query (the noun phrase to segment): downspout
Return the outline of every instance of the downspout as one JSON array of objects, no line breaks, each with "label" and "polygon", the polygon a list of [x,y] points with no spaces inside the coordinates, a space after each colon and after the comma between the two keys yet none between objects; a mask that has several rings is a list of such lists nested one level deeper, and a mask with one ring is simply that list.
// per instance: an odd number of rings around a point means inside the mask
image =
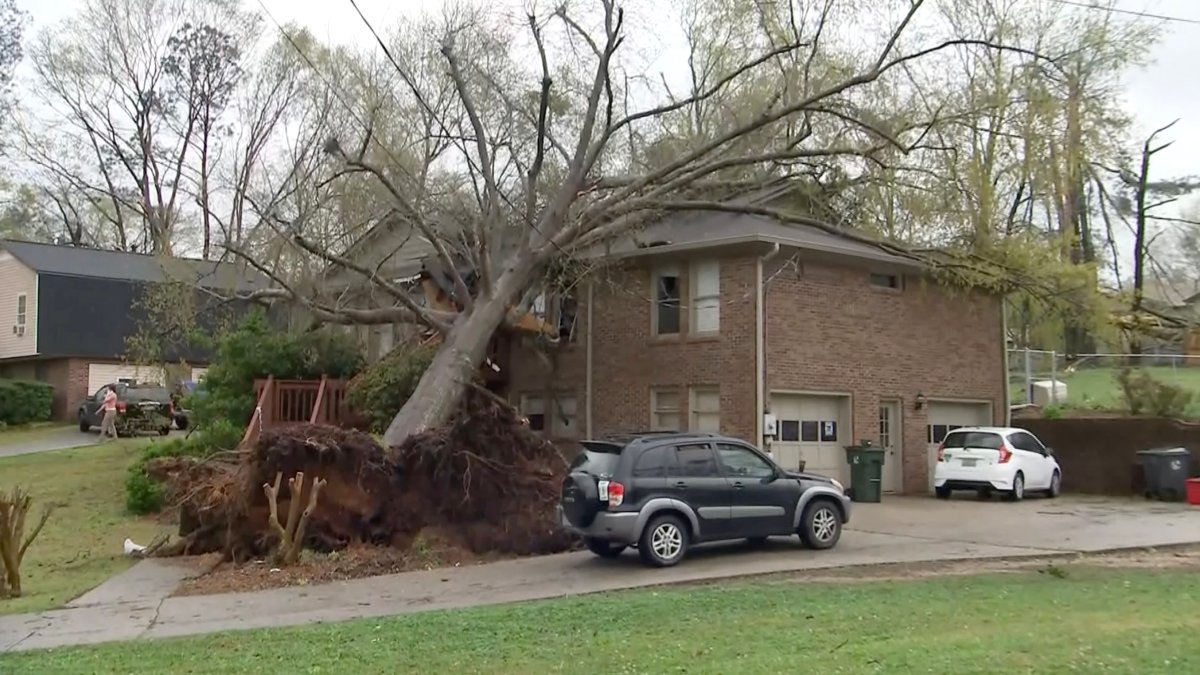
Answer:
[{"label": "downspout", "polygon": [[590,278],[587,283],[587,297],[585,348],[585,437],[590,438],[594,437],[593,428],[593,373],[592,369],[593,359],[593,293],[594,283]]},{"label": "downspout", "polygon": [[756,320],[755,350],[756,354],[755,399],[756,434],[755,445],[765,452],[769,451],[764,436],[764,416],[766,409],[765,377],[766,373],[766,325],[765,290],[763,274],[764,263],[770,260],[780,252],[780,245],[777,241],[769,251],[758,258],[756,262],[755,302]]},{"label": "downspout", "polygon": [[[1005,296],[1001,296],[1000,300],[1001,320],[1001,338],[1000,343],[1003,373],[1003,393],[1004,399],[1001,403],[1004,407],[1004,425],[1008,427],[1012,426],[1011,384],[1009,376],[1008,326],[1007,319],[1007,300]],[[1056,387],[1056,384],[1052,383],[1052,387]]]}]

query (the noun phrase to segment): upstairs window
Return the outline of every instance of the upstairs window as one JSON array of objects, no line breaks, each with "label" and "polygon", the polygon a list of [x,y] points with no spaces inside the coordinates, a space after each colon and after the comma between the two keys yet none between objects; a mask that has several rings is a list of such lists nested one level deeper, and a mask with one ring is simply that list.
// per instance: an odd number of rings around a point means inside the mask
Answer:
[{"label": "upstairs window", "polygon": [[692,308],[692,333],[697,334],[715,334],[719,332],[720,325],[720,268],[718,260],[696,262],[692,266],[691,291],[690,304]]},{"label": "upstairs window", "polygon": [[902,289],[902,281],[900,275],[874,273],[870,275],[870,282],[872,286],[897,290]]},{"label": "upstairs window", "polygon": [[653,334],[658,335],[677,335],[680,331],[680,311],[681,307],[680,278],[678,270],[674,268],[663,268],[655,271],[653,278],[654,295],[653,322]]},{"label": "upstairs window", "polygon": [[23,328],[26,324],[27,318],[27,294],[18,294],[17,299],[16,326]]}]

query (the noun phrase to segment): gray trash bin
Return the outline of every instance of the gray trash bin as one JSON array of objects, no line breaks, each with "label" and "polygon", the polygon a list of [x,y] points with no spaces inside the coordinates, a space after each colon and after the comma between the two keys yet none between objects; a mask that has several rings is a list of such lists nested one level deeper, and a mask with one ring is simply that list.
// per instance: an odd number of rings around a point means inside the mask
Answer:
[{"label": "gray trash bin", "polygon": [[1187,481],[1191,474],[1192,456],[1186,448],[1167,448],[1138,451],[1138,455],[1144,472],[1146,498],[1158,499],[1164,501],[1184,501],[1186,493]]}]

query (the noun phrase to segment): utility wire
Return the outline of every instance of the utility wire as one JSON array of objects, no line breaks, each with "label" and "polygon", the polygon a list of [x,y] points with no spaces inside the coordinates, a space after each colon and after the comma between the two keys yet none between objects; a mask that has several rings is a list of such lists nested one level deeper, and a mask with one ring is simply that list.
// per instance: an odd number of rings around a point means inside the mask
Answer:
[{"label": "utility wire", "polygon": [[1104,12],[1158,20],[1185,24],[1200,25],[1200,19],[1186,18],[1141,11],[1131,10],[1086,3],[1074,0],[1048,0],[1051,2],[1062,5]]}]

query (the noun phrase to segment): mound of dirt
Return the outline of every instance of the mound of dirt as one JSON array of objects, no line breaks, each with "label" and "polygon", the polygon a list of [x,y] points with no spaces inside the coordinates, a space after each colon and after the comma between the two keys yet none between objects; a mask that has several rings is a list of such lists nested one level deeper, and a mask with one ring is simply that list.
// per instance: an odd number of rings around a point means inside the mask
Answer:
[{"label": "mound of dirt", "polygon": [[513,408],[472,389],[467,395],[463,410],[449,426],[409,437],[400,447],[392,449],[391,457],[399,473],[399,509],[404,515],[404,531],[412,536],[425,527],[435,526],[458,532],[467,548],[478,554],[494,552],[522,555],[567,551],[576,542],[556,521],[556,507],[567,463],[557,448],[524,425]]},{"label": "mound of dirt", "polygon": [[305,530],[305,548],[328,553],[362,542],[406,550],[425,532],[444,532],[465,550],[478,555],[527,555],[569,550],[577,542],[556,522],[556,504],[567,465],[558,449],[528,429],[510,406],[477,391],[465,398],[462,412],[446,427],[409,437],[402,446],[386,451],[367,433],[319,425],[300,424],[264,432],[254,446],[220,460],[171,459],[155,461],[147,470],[167,483],[169,496],[180,507],[180,541],[159,550],[160,555],[220,553],[225,560],[239,561],[266,556],[279,542],[270,525],[268,498],[263,487],[282,475],[278,508],[282,522],[292,499],[287,480],[300,471],[306,476],[299,498],[307,505],[313,477],[325,481]]}]

